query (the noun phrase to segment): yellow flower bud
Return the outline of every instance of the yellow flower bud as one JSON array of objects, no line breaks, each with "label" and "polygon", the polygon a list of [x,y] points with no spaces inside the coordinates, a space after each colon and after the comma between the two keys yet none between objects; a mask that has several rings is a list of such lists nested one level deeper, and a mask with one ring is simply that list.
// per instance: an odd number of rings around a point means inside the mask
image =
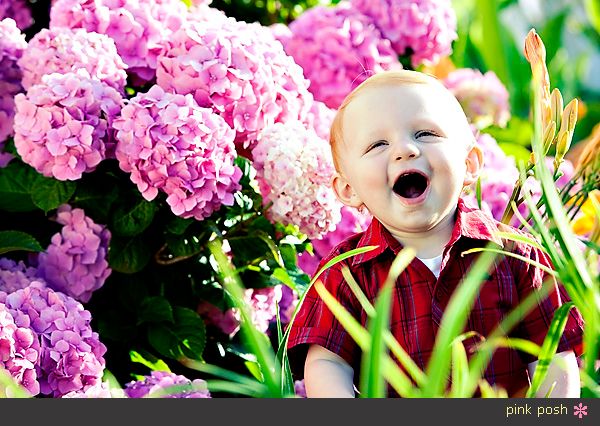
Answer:
[{"label": "yellow flower bud", "polygon": [[556,87],[551,94],[551,119],[555,122],[557,127],[560,128],[561,124],[561,117],[563,110],[563,99],[560,91]]},{"label": "yellow flower bud", "polygon": [[556,129],[557,125],[554,121],[551,121],[546,127],[543,137],[544,154],[547,154],[555,138]]},{"label": "yellow flower bud", "polygon": [[564,157],[570,146],[573,134],[570,132],[564,132],[559,134],[557,141],[557,145],[555,159],[555,165],[561,163]]}]

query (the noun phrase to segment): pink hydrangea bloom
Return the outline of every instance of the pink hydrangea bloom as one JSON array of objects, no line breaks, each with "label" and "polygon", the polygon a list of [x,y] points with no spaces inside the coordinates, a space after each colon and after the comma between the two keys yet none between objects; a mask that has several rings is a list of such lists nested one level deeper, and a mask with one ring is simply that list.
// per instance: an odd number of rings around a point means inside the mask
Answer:
[{"label": "pink hydrangea bloom", "polygon": [[452,51],[451,44],[457,37],[457,19],[450,0],[350,0],[352,6],[370,18],[386,39],[390,40],[395,51],[400,55],[410,53],[412,65],[416,68],[420,64],[431,65],[437,62],[441,57],[448,56]]},{"label": "pink hydrangea bloom", "polygon": [[111,234],[107,228],[96,223],[90,218],[86,216],[83,210],[78,208],[74,209],[67,205],[63,205],[58,209],[56,221],[64,226],[60,232],[53,235],[50,244],[45,252],[40,253],[38,257],[38,272],[54,290],[59,291],[83,303],[87,303],[95,290],[101,288],[112,271],[108,264],[107,255]]},{"label": "pink hydrangea bloom", "polygon": [[39,274],[36,268],[29,267],[22,261],[16,262],[10,259],[4,258],[0,258],[0,291],[11,293],[17,290],[25,288],[33,281],[38,281],[45,285],[45,281],[39,277]]},{"label": "pink hydrangea bloom", "polygon": [[489,71],[484,74],[475,69],[464,68],[452,71],[443,81],[444,85],[454,94],[459,101],[471,123],[480,129],[493,124],[501,127],[505,126],[510,117],[509,93],[493,71]]},{"label": "pink hydrangea bloom", "polygon": [[281,301],[282,295],[282,285],[275,285],[277,286],[254,289],[244,289],[244,300],[250,309],[251,320],[254,326],[259,330],[263,332],[267,332],[270,322],[276,317],[277,309],[277,304]]},{"label": "pink hydrangea bloom", "polygon": [[0,20],[7,18],[13,19],[20,30],[25,30],[33,24],[33,20],[31,12],[25,0],[0,0]]},{"label": "pink hydrangea bloom", "polygon": [[325,141],[325,143],[329,143],[330,137],[330,130],[336,111],[326,106],[325,103],[315,100],[304,123],[308,128],[312,128],[319,137]]},{"label": "pink hydrangea bloom", "polygon": [[335,230],[327,233],[320,238],[311,240],[314,256],[306,252],[300,254],[298,258],[298,265],[308,276],[313,276],[317,271],[318,265],[322,258],[327,256],[338,244],[347,238],[359,232],[366,230],[372,218],[370,214],[360,212],[354,208],[343,206],[341,209],[341,220],[337,225]]},{"label": "pink hydrangea bloom", "polygon": [[273,203],[266,213],[271,220],[299,226],[300,231],[312,238],[317,238],[321,235],[335,229],[336,224],[341,220],[340,206],[329,184],[334,172],[330,148],[312,129],[307,129],[299,122],[289,122],[285,124],[277,123],[264,131],[260,136],[258,143],[252,152],[259,186],[265,204]]},{"label": "pink hydrangea bloom", "polygon": [[258,132],[273,123],[296,119],[302,120],[307,115],[313,100],[308,90],[308,82],[304,77],[302,70],[284,51],[281,45],[268,29],[259,25],[235,21],[231,17],[208,22],[192,20],[169,40],[163,53],[158,57],[157,83],[166,90],[181,94],[192,94],[199,106],[213,108],[236,132],[236,142],[246,147],[254,145]]},{"label": "pink hydrangea bloom", "polygon": [[[181,375],[163,371],[152,371],[150,375],[145,376],[143,380],[129,382],[124,389],[126,396],[130,398],[139,398],[157,396],[168,398],[211,398],[205,381],[201,379],[196,379],[192,381]],[[183,390],[170,390],[169,388],[174,386],[185,386],[190,388]],[[168,394],[162,396],[162,391]]]},{"label": "pink hydrangea bloom", "polygon": [[167,201],[174,214],[186,218],[192,217],[201,220],[209,216],[223,205],[232,205],[234,201],[233,194],[240,188],[239,181],[243,172],[232,163],[237,155],[233,143],[234,133],[224,120],[210,109],[199,107],[191,96],[168,93],[155,84],[147,93],[138,93],[123,109],[121,115],[114,123],[118,141],[116,156],[123,171],[131,173],[131,178],[147,201],[154,199],[160,190],[167,194]]},{"label": "pink hydrangea bloom", "polygon": [[305,75],[310,81],[309,89],[316,99],[323,102],[330,108],[337,108],[348,93],[373,73],[401,67],[396,54],[392,48],[389,41],[384,39],[379,31],[370,20],[347,3],[343,2],[334,7],[317,6],[309,9],[288,25],[293,36],[280,38],[286,50],[303,69]]},{"label": "pink hydrangea bloom", "polygon": [[211,303],[206,301],[201,301],[197,308],[198,314],[203,318],[207,325],[212,325],[231,338],[240,330],[240,315],[238,309],[229,309],[223,311]]},{"label": "pink hydrangea bloom", "polygon": [[41,394],[59,397],[72,391],[85,390],[101,381],[105,364],[103,356],[107,349],[100,341],[97,333],[93,332],[90,326],[91,314],[76,300],[62,293],[40,285],[34,281],[27,287],[9,294],[0,291],[0,303],[4,303],[13,317],[16,325],[33,330],[39,338],[40,356],[37,371]]},{"label": "pink hydrangea bloom", "polygon": [[[4,146],[4,141],[13,134],[14,104],[14,96],[23,90],[21,85],[22,73],[17,63],[27,46],[25,35],[21,33],[14,20],[7,18],[0,21],[0,168],[5,167],[12,158],[12,155],[3,152]],[[5,4],[0,1],[0,5]]]},{"label": "pink hydrangea bloom", "polygon": [[17,326],[9,310],[4,303],[0,303],[0,369],[4,369],[21,385],[33,396],[40,392],[40,386],[37,379],[36,366],[39,358],[40,350],[39,342],[36,335],[29,328]]},{"label": "pink hydrangea bloom", "polygon": [[89,31],[108,35],[114,40],[119,54],[128,67],[128,72],[136,79],[136,83],[142,83],[150,81],[154,78],[157,64],[156,60],[162,48],[162,43],[171,37],[172,33],[180,28],[187,16],[187,10],[185,4],[180,0],[56,0],[52,6],[50,14],[50,28],[60,27],[77,28],[83,28]]},{"label": "pink hydrangea bloom", "polygon": [[63,180],[76,180],[81,178],[83,173],[93,171],[106,156],[114,142],[110,125],[115,116],[119,113],[122,103],[122,97],[115,89],[91,78],[86,70],[80,70],[76,73],[60,74],[56,73],[43,76],[40,84],[32,86],[26,94],[19,94],[15,97],[16,109],[14,128],[15,132],[15,145],[23,160],[45,176]]},{"label": "pink hydrangea bloom", "polygon": [[91,77],[100,81],[123,93],[127,77],[126,66],[118,54],[113,39],[105,35],[87,31],[83,29],[53,28],[55,29],[43,29],[32,38],[18,63],[23,73],[23,87],[28,90],[32,85],[41,83],[41,77],[46,74],[74,72],[81,68],[87,70]]}]

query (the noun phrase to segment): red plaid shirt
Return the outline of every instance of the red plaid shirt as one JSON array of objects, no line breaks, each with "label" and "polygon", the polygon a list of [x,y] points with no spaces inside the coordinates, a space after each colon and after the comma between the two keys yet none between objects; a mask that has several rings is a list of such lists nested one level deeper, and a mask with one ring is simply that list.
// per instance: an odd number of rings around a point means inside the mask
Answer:
[{"label": "red plaid shirt", "polygon": [[[394,292],[390,324],[393,335],[421,369],[425,369],[433,347],[436,333],[449,298],[479,254],[475,253],[461,257],[463,251],[476,247],[483,247],[490,241],[507,250],[546,265],[551,265],[546,254],[532,246],[501,239],[494,233],[500,230],[528,235],[516,229],[499,223],[478,209],[472,209],[459,200],[455,225],[449,242],[444,249],[439,279],[416,257],[397,279]],[[350,258],[331,267],[322,274],[320,279],[328,290],[364,327],[367,317],[342,276],[341,267],[347,265],[369,300],[373,303],[395,257],[402,248],[401,244],[387,231],[376,218],[366,230],[343,241],[321,263],[319,268],[334,257],[355,248],[374,245],[379,248]],[[491,277],[483,285],[470,313],[465,331],[475,331],[484,336],[488,336],[502,318],[530,292],[539,289],[548,274],[516,258],[497,256]],[[355,380],[359,375],[361,353],[360,349],[311,287],[291,327],[288,346],[294,374],[301,374],[308,344],[318,344],[341,356],[355,369]],[[487,382],[503,387],[510,395],[528,385],[527,364],[535,359],[513,349],[498,348],[484,374]],[[562,285],[555,283],[554,288],[509,335],[542,344],[555,311],[561,304],[570,300]],[[580,356],[583,324],[580,313],[572,308],[557,352],[573,349]],[[464,342],[467,352],[478,340],[473,338]],[[397,396],[391,389],[390,396]]]}]

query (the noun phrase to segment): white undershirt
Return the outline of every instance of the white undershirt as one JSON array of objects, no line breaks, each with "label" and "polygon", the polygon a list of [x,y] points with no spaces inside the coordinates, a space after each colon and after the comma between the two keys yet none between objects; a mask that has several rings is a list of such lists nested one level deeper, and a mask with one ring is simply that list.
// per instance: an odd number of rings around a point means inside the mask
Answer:
[{"label": "white undershirt", "polygon": [[419,258],[432,272],[435,276],[437,279],[439,276],[441,267],[442,255],[441,253],[440,255],[433,258]]}]

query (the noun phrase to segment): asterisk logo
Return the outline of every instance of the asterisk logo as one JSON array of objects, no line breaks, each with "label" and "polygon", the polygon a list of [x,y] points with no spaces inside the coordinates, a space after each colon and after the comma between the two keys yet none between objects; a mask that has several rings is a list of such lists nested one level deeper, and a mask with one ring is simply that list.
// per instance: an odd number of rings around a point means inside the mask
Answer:
[{"label": "asterisk logo", "polygon": [[581,418],[582,420],[583,416],[587,416],[587,405],[584,406],[582,403],[579,403],[579,405],[575,405],[574,408],[574,415],[579,417],[580,420]]}]

